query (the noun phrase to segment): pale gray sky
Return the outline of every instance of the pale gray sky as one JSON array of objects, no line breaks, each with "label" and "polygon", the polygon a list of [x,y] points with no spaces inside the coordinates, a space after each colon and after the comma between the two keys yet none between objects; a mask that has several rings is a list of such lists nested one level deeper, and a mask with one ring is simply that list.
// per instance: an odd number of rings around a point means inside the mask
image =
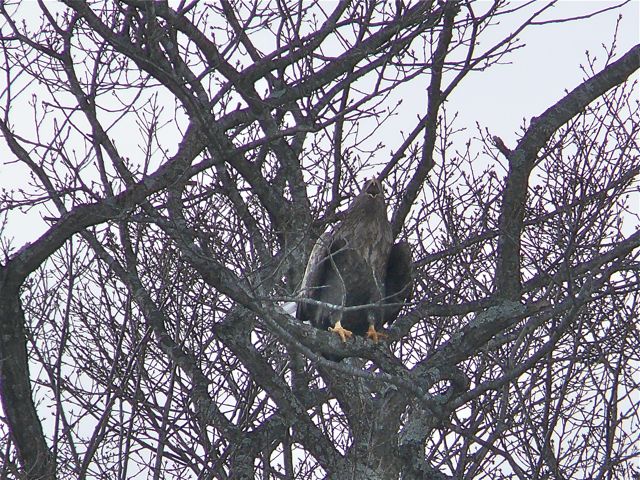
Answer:
[{"label": "pale gray sky", "polygon": [[[465,79],[447,103],[449,113],[459,111],[456,126],[467,129],[462,138],[476,135],[476,122],[504,140],[508,146],[513,146],[523,121],[538,115],[563,96],[565,90],[571,90],[585,78],[579,66],[586,63],[586,50],[600,59],[604,56],[603,44],[609,46],[612,41],[618,15],[622,15],[617,41],[618,56],[640,41],[640,0],[631,0],[622,8],[576,22],[567,22],[528,28],[520,35],[526,46],[510,55],[504,65],[499,65],[482,72],[474,72]],[[25,213],[14,211],[9,217],[8,231],[13,238],[14,248],[34,239],[47,228],[37,212]],[[625,2],[603,1],[579,1],[563,0],[540,19],[575,17]],[[6,163],[14,158],[0,140],[0,188],[12,189],[24,184],[25,169]],[[413,126],[417,115],[425,114],[426,93],[419,101],[405,101],[394,126],[396,134],[401,130],[409,131]],[[16,130],[33,128],[33,114],[25,111],[24,125],[20,125],[20,119],[12,117]],[[510,32],[515,26],[504,22],[494,28],[496,36]],[[400,136],[396,141],[391,136],[385,140],[388,148],[377,155],[383,154],[400,143]],[[24,2],[36,8],[36,2]],[[421,98],[420,92],[411,96]]]},{"label": "pale gray sky", "polygon": [[[618,31],[617,44],[618,55],[623,54],[640,41],[640,1],[632,0],[621,9],[606,12],[596,16],[575,22],[567,22],[528,28],[520,35],[526,47],[511,55],[510,64],[496,66],[475,75],[458,90],[452,103],[459,112],[461,122],[472,128],[476,120],[512,147],[523,118],[529,119],[540,114],[583,80],[585,76],[579,66],[587,63],[586,51],[602,60],[605,55],[603,44],[609,47],[613,39],[618,15],[623,15]],[[563,0],[551,9],[541,19],[578,17],[592,11],[623,3],[597,0],[587,1]]]}]

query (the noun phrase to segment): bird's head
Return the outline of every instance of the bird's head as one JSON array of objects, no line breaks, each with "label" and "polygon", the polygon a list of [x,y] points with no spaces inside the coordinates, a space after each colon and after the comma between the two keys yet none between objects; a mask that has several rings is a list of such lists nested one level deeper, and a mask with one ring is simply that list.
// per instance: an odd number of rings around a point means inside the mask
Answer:
[{"label": "bird's head", "polygon": [[365,182],[359,194],[354,198],[349,207],[342,217],[341,222],[338,228],[344,238],[370,237],[370,240],[389,237],[389,243],[392,239],[391,226],[387,218],[387,208],[384,193],[381,182],[375,178],[371,178]]},{"label": "bird's head", "polygon": [[362,191],[363,193],[372,198],[376,198],[378,196],[384,197],[383,189],[380,181],[373,177],[367,180],[364,185]]},{"label": "bird's head", "polygon": [[370,216],[383,216],[386,220],[386,205],[383,188],[381,182],[375,178],[371,178],[366,181],[357,197],[353,201],[349,209],[352,213],[361,212],[355,217],[365,222],[370,221]]}]

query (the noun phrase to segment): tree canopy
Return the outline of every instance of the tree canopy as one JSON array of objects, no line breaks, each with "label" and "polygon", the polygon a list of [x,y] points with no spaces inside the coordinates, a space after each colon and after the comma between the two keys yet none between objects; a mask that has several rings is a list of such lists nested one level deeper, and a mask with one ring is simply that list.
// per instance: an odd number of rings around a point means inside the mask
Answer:
[{"label": "tree canopy", "polygon": [[[211,478],[460,479],[629,478],[639,475],[640,383],[638,179],[640,114],[637,97],[640,45],[618,52],[615,39],[583,61],[584,78],[520,127],[514,144],[480,126],[461,125],[448,103],[486,70],[518,58],[523,32],[571,20],[551,16],[554,3],[457,0],[413,2],[167,1],[67,2],[0,2],[1,73],[0,124],[5,189],[0,193],[0,449],[2,478]],[[337,223],[367,177],[383,182],[394,240],[408,242],[413,252],[414,291],[382,343],[356,337],[346,341],[296,319],[289,306],[298,299],[308,256],[321,233]],[[15,233],[28,227],[34,232],[25,244],[12,242]],[[405,115],[407,103],[420,110],[417,117]]]}]

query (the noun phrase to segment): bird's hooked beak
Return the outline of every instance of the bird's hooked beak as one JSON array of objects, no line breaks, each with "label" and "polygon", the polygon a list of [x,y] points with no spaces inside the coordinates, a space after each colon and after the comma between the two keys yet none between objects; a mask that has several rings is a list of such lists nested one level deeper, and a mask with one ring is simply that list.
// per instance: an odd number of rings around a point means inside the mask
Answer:
[{"label": "bird's hooked beak", "polygon": [[377,197],[379,195],[383,194],[382,187],[379,181],[374,178],[370,178],[364,186],[364,190],[366,194],[373,198]]}]

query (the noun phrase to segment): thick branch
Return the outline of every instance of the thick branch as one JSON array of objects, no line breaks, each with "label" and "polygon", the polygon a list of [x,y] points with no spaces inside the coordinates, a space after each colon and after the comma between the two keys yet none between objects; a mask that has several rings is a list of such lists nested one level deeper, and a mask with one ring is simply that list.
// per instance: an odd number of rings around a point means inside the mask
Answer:
[{"label": "thick branch", "polygon": [[[193,159],[202,149],[201,144],[188,132],[176,155],[156,172],[115,197],[108,197],[98,202],[76,206],[33,243],[25,245],[0,268],[0,395],[8,424],[17,448],[21,463],[31,478],[54,478],[55,466],[49,452],[32,398],[24,329],[25,319],[20,305],[19,290],[26,277],[36,269],[74,234],[89,226],[104,222],[122,215],[143,201],[151,194],[160,190],[181,176]],[[28,154],[12,135],[7,125],[0,120],[0,127],[5,139],[15,155],[26,163],[31,163]]]},{"label": "thick branch", "polygon": [[5,268],[0,268],[0,399],[11,437],[15,444],[20,462],[26,474],[26,478],[55,479],[55,460],[49,450],[32,397],[24,325],[24,313],[21,307],[18,292],[18,286],[7,278]]},{"label": "thick branch", "polygon": [[509,171],[504,192],[499,222],[499,235],[497,249],[497,262],[495,278],[495,293],[504,299],[518,300],[522,288],[520,266],[521,233],[523,226],[529,176],[536,163],[538,153],[555,132],[570,119],[581,112],[586,106],[612,88],[624,82],[635,71],[640,67],[640,45],[636,45],[618,60],[610,64],[602,71],[580,85],[543,113],[540,117],[532,119],[532,123],[514,150],[508,152]]},{"label": "thick branch", "polygon": [[398,234],[422,186],[427,175],[433,166],[433,156],[437,135],[437,123],[438,113],[443,100],[441,88],[444,61],[452,39],[455,17],[459,10],[457,1],[450,1],[444,5],[444,23],[434,55],[431,81],[428,89],[429,99],[426,117],[423,121],[425,134],[421,159],[411,180],[407,186],[391,221],[394,237]]}]

